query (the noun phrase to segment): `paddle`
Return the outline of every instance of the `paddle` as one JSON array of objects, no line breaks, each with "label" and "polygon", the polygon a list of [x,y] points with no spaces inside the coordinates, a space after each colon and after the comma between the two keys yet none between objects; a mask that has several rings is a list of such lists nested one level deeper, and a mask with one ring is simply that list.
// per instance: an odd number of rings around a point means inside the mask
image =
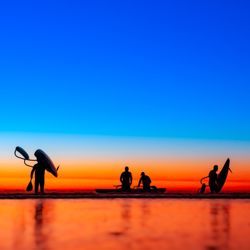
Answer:
[{"label": "paddle", "polygon": [[32,181],[31,179],[26,188],[27,193],[28,192],[32,191],[33,188]]}]

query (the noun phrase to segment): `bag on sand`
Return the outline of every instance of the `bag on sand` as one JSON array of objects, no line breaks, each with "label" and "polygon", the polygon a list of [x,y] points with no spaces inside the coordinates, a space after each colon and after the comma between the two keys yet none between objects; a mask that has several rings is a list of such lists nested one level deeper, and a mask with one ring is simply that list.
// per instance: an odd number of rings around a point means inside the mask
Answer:
[{"label": "bag on sand", "polygon": [[32,191],[33,187],[31,179],[26,188],[27,193],[28,192]]},{"label": "bag on sand", "polygon": [[206,186],[207,185],[203,183],[201,187],[200,192],[201,194],[205,193]]}]

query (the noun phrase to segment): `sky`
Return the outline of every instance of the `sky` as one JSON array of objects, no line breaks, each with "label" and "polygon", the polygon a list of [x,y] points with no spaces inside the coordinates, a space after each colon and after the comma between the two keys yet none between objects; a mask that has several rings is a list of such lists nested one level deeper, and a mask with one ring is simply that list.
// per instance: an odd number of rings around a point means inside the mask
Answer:
[{"label": "sky", "polygon": [[[249,184],[250,172],[247,168],[249,164],[250,134],[250,97],[250,60],[249,1],[106,1],[94,1],[7,1],[1,3],[0,14],[1,31],[0,80],[1,85],[0,98],[1,113],[0,118],[1,150],[0,171],[2,178],[0,188],[10,188],[19,180],[24,179],[21,163],[12,155],[16,145],[23,146],[32,155],[37,148],[42,148],[65,168],[60,184],[56,181],[52,187],[64,187],[67,179],[71,180],[67,187],[109,186],[128,163],[139,173],[143,167],[156,178],[162,181],[161,185],[166,185],[165,179],[178,181],[199,179],[200,173],[206,175],[214,163],[219,162],[222,166],[227,157],[234,157],[238,175],[231,180],[242,180]],[[99,181],[105,177],[108,181],[104,186]],[[86,184],[91,179],[95,179],[94,184]],[[71,179],[79,179],[77,183]],[[23,185],[18,181],[19,188]]]}]

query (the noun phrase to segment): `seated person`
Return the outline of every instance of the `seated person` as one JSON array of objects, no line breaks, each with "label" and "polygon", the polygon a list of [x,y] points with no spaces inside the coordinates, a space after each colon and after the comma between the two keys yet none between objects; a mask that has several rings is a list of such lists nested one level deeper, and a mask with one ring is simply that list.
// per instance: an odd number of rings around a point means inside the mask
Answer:
[{"label": "seated person", "polygon": [[145,175],[145,174],[144,172],[141,173],[141,177],[138,184],[138,186],[139,188],[142,181],[143,186],[143,190],[146,191],[151,191],[150,184],[151,184],[151,180],[149,176]]}]

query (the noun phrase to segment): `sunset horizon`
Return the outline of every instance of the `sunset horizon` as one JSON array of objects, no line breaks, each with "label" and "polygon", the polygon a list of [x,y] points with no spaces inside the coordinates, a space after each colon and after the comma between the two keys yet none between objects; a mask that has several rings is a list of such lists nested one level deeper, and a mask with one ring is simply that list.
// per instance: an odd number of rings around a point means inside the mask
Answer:
[{"label": "sunset horizon", "polygon": [[[137,186],[142,171],[149,175],[152,180],[152,185],[166,188],[168,192],[186,192],[197,193],[201,185],[200,179],[206,176],[215,164],[219,165],[219,173],[228,157],[231,161],[230,167],[233,173],[229,172],[227,181],[222,192],[250,192],[249,180],[250,172],[248,165],[250,158],[247,151],[250,146],[247,142],[231,141],[199,140],[163,138],[152,138],[101,136],[97,137],[91,136],[84,136],[68,135],[65,137],[61,135],[28,134],[16,134],[16,135],[4,134],[11,141],[2,148],[0,163],[0,192],[17,190],[20,191],[25,190],[30,177],[31,168],[23,164],[23,161],[14,156],[15,140],[19,141],[19,145],[24,145],[31,159],[35,158],[34,153],[36,149],[41,148],[45,150],[52,159],[56,166],[60,165],[58,172],[58,178],[53,177],[50,173],[46,172],[46,190],[67,191],[79,191],[94,190],[98,188],[115,188],[115,185],[121,185],[119,178],[125,166],[129,166],[133,179],[132,188]],[[31,162],[32,165],[36,164]]]},{"label": "sunset horizon", "polygon": [[124,1],[110,0],[43,0],[1,1],[0,12],[1,33],[0,46],[0,213],[0,250],[73,250],[229,250],[249,250],[250,210],[250,7],[250,1],[202,0],[128,0]]}]

